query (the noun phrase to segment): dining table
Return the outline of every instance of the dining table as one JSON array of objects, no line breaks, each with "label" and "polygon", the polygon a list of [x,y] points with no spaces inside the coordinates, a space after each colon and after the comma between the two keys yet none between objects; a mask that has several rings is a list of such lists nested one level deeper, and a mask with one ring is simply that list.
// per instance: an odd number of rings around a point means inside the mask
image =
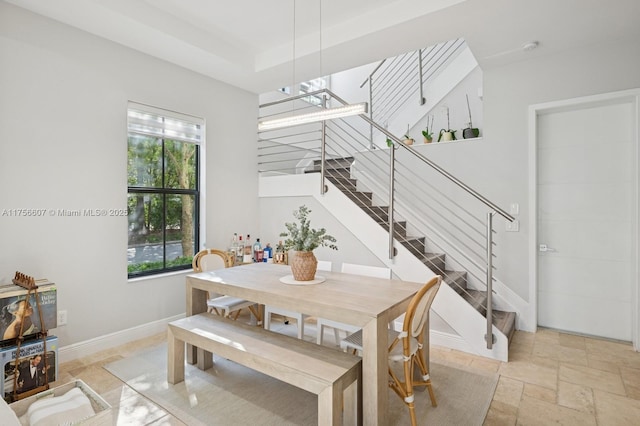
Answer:
[{"label": "dining table", "polygon": [[[362,356],[362,425],[385,425],[389,424],[388,411],[388,329],[390,322],[405,312],[411,299],[424,284],[394,279],[375,278],[338,272],[319,271],[312,282],[297,282],[292,280],[290,266],[271,263],[256,263],[246,265],[191,274],[186,277],[186,316],[194,315],[207,310],[206,301],[209,293],[221,294],[238,297],[264,305],[269,305],[304,313],[308,315],[354,325],[362,328],[363,347]],[[198,361],[198,348],[187,346],[187,362],[205,368],[206,363]]]}]

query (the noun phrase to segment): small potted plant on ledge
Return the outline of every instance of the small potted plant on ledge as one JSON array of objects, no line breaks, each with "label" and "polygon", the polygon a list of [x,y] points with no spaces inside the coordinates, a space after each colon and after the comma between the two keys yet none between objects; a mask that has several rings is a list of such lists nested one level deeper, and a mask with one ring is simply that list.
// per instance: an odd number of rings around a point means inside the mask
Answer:
[{"label": "small potted plant on ledge", "polygon": [[416,141],[411,137],[409,135],[409,130],[410,126],[408,123],[407,130],[407,131],[404,136],[404,140],[403,141],[405,145],[414,145],[412,144]]},{"label": "small potted plant on ledge", "polygon": [[455,135],[456,130],[452,130],[450,127],[449,114],[449,109],[450,108],[446,107],[447,121],[447,129],[441,129],[439,133],[438,142],[443,141],[448,141],[455,140],[457,139]]},{"label": "small potted plant on ledge", "polygon": [[425,144],[430,143],[432,142],[433,136],[433,116],[427,116],[427,124],[426,129],[422,130],[422,134],[424,138],[424,142]]},{"label": "small potted plant on ledge", "polygon": [[328,247],[336,251],[339,248],[335,245],[336,239],[332,236],[327,234],[325,228],[315,229],[311,228],[310,221],[308,217],[311,212],[305,205],[301,205],[298,210],[293,212],[293,216],[297,219],[298,223],[285,223],[287,231],[280,234],[281,237],[286,237],[284,244],[285,250],[293,250],[294,252],[290,259],[290,264],[293,277],[295,281],[310,281],[314,280],[317,267],[317,260],[314,255],[313,250],[318,247]]},{"label": "small potted plant on ledge", "polygon": [[465,139],[478,137],[479,135],[479,129],[477,128],[473,128],[472,125],[471,110],[470,108],[468,95],[466,95],[467,106],[468,108],[469,120],[468,127],[462,130],[463,134],[463,138]]}]

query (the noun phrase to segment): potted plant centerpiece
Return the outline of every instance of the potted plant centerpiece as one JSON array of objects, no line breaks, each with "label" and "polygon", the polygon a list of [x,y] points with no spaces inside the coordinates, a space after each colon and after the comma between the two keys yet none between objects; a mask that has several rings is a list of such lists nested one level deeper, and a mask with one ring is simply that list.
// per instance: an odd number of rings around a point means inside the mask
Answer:
[{"label": "potted plant centerpiece", "polygon": [[290,259],[290,264],[293,277],[295,281],[310,281],[314,280],[317,267],[317,260],[313,254],[313,250],[318,247],[328,247],[334,250],[338,249],[335,244],[336,240],[333,236],[327,234],[325,228],[315,229],[311,228],[310,221],[308,217],[311,212],[305,205],[301,205],[298,210],[293,212],[293,216],[297,219],[297,222],[289,223],[284,223],[287,231],[280,234],[281,237],[285,237],[284,246],[285,250],[293,250],[294,252]]}]

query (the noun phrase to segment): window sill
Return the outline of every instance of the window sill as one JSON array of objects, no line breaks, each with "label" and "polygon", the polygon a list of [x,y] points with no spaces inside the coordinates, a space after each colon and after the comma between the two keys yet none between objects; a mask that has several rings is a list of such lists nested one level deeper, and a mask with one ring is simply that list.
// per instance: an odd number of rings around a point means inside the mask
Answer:
[{"label": "window sill", "polygon": [[164,278],[174,276],[183,275],[187,275],[195,272],[191,269],[184,269],[186,270],[177,271],[162,273],[151,275],[147,275],[139,277],[132,278],[128,278],[127,282],[132,283],[151,280],[160,278]]}]

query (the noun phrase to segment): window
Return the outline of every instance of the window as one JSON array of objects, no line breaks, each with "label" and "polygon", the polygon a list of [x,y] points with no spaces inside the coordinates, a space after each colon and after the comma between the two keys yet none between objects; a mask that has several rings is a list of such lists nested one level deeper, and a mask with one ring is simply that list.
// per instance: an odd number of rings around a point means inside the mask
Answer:
[{"label": "window", "polygon": [[[311,93],[312,92],[326,88],[328,85],[328,77],[322,77],[324,78],[319,78],[305,82],[300,83],[299,88],[299,94]],[[312,105],[321,106],[323,102],[322,95],[312,95],[304,98],[302,98]]]},{"label": "window", "polygon": [[128,106],[128,277],[135,277],[191,268],[192,257],[199,246],[199,164],[200,146],[204,133],[204,121],[198,118],[131,102]]},{"label": "window", "polygon": [[[299,83],[298,88],[298,94],[302,95],[308,93],[309,93],[329,87],[329,83],[330,77],[327,76]],[[312,105],[317,106],[321,106],[323,101],[322,95],[313,95],[305,97],[301,99]],[[290,85],[279,89],[279,91],[285,94],[291,94],[291,89]]]}]

